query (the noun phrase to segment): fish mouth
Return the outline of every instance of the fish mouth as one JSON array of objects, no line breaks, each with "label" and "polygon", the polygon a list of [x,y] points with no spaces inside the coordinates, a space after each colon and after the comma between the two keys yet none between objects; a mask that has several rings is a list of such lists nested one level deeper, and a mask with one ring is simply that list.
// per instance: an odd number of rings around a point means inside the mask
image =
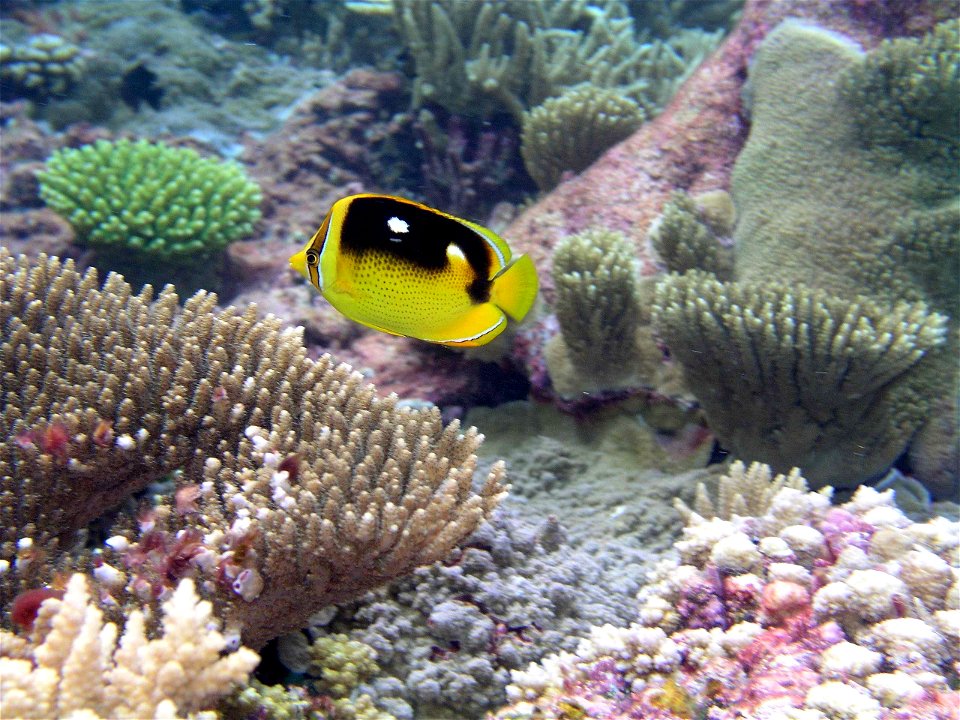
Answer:
[{"label": "fish mouth", "polygon": [[306,252],[302,250],[301,251],[291,256],[289,261],[292,268],[309,280],[309,276],[307,268]]}]

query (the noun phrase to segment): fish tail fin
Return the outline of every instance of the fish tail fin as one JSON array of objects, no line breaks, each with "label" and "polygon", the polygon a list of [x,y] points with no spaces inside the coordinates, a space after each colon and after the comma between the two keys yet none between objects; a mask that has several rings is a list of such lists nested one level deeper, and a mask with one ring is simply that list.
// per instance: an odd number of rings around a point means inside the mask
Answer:
[{"label": "fish tail fin", "polygon": [[514,320],[519,321],[523,319],[532,307],[538,293],[538,280],[534,263],[528,255],[524,254],[517,257],[498,274],[492,281],[490,301]]}]

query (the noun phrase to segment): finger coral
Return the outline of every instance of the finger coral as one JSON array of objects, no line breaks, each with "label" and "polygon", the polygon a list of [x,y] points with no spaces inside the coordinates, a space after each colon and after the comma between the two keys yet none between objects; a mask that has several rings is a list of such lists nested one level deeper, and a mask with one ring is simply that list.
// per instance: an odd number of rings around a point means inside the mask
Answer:
[{"label": "finger coral", "polygon": [[555,306],[561,333],[548,343],[546,351],[551,377],[559,393],[570,396],[587,389],[612,388],[634,376],[638,363],[637,336],[641,320],[641,310],[637,284],[637,271],[631,248],[620,233],[595,230],[566,238],[556,249],[553,264],[553,273],[557,296]]},{"label": "finger coral", "polygon": [[118,627],[103,620],[103,614],[91,597],[91,587],[83,574],[72,575],[62,600],[50,599],[42,605],[29,644],[0,630],[0,691],[5,716],[23,718],[85,717],[122,718],[184,717],[189,713],[210,709],[235,685],[245,682],[260,660],[257,654],[245,647],[229,651],[231,640],[220,632],[219,623],[213,618],[211,604],[197,598],[192,580],[183,579],[163,605],[162,634],[150,640],[145,634],[145,616],[139,611],[131,612],[118,639]]},{"label": "finger coral", "polygon": [[[524,670],[513,670],[512,704],[491,716],[500,720],[529,720],[546,717],[653,717],[661,719],[767,717],[826,720],[840,718],[919,718],[943,720],[953,717],[960,697],[952,684],[960,645],[950,642],[957,602],[946,585],[917,580],[894,548],[907,546],[924,555],[924,567],[950,566],[954,579],[958,571],[958,524],[941,518],[923,524],[913,523],[894,506],[892,494],[861,487],[851,501],[839,507],[831,505],[828,490],[813,494],[784,486],[760,515],[736,516],[729,520],[691,516],[676,547],[681,560],[662,562],[640,594],[638,620],[628,627],[597,626],[575,651],[552,655]],[[824,539],[819,552],[809,555],[807,543],[794,544],[800,527]],[[906,600],[923,588],[927,601]],[[842,582],[855,597],[833,590]],[[765,548],[784,546],[786,551],[768,555]]]},{"label": "finger coral", "polygon": [[907,374],[931,350],[944,342],[946,317],[928,312],[924,304],[901,303],[888,308],[865,298],[839,298],[825,293],[771,283],[720,282],[706,272],[667,276],[658,286],[654,314],[658,330],[684,369],[684,378],[700,401],[720,441],[743,456],[766,462],[781,471],[799,466],[819,487],[829,479],[846,486],[884,470],[900,453],[925,416],[925,408]]},{"label": "finger coral", "polygon": [[282,330],[276,318],[257,319],[256,309],[213,311],[215,297],[199,292],[178,311],[176,294],[168,287],[152,302],[149,288],[135,297],[120,276],[112,275],[100,290],[93,270],[81,276],[70,263],[42,257],[36,263],[1,252],[0,309],[7,333],[2,348],[4,409],[0,421],[9,442],[0,447],[1,560],[8,572],[0,588],[5,603],[16,589],[48,579],[57,556],[50,539],[72,542],[73,533],[149,483],[171,473],[177,490],[112,537],[93,563],[99,591],[115,602],[159,603],[183,577],[196,577],[198,589],[253,647],[301,625],[322,605],[355,597],[370,588],[443,557],[478,526],[504,495],[502,464],[495,464],[484,482],[472,488],[480,434],[441,422],[439,411],[400,409],[396,397],[380,398],[357,372],[326,357],[308,360],[298,331]]},{"label": "finger coral", "polygon": [[559,96],[548,100],[524,114],[522,123],[521,152],[528,172],[542,190],[549,190],[559,182],[564,172],[580,173],[606,150],[629,136],[645,120],[645,114],[641,107],[618,91],[594,87],[588,83],[568,89]]},{"label": "finger coral", "polygon": [[48,206],[68,220],[76,232],[78,244],[96,250],[99,261],[110,269],[129,272],[145,265],[181,271],[218,261],[227,245],[250,234],[259,215],[260,189],[246,177],[238,164],[202,158],[192,149],[170,147],[162,143],[99,140],[93,144],[59,150],[48,159],[46,169],[38,174],[41,195]]}]

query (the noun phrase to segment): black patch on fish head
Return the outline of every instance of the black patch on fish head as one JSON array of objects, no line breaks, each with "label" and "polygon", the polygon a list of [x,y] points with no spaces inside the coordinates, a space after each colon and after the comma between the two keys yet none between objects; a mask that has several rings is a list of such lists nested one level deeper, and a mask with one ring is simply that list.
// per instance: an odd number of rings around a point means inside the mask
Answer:
[{"label": "black patch on fish head", "polygon": [[489,243],[470,226],[425,207],[386,197],[360,197],[352,200],[345,214],[340,233],[340,253],[361,255],[371,251],[384,253],[429,271],[439,272],[449,267],[448,246],[453,245],[460,249],[476,276],[465,289],[475,303],[486,302],[489,298],[492,259]]}]

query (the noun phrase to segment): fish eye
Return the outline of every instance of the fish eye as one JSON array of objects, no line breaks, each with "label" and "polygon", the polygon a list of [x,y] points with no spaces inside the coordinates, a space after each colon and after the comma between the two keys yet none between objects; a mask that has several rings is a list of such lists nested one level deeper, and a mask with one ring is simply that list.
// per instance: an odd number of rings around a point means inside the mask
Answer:
[{"label": "fish eye", "polygon": [[310,250],[306,252],[306,258],[307,264],[312,265],[317,265],[319,261],[319,254],[314,250]]}]

